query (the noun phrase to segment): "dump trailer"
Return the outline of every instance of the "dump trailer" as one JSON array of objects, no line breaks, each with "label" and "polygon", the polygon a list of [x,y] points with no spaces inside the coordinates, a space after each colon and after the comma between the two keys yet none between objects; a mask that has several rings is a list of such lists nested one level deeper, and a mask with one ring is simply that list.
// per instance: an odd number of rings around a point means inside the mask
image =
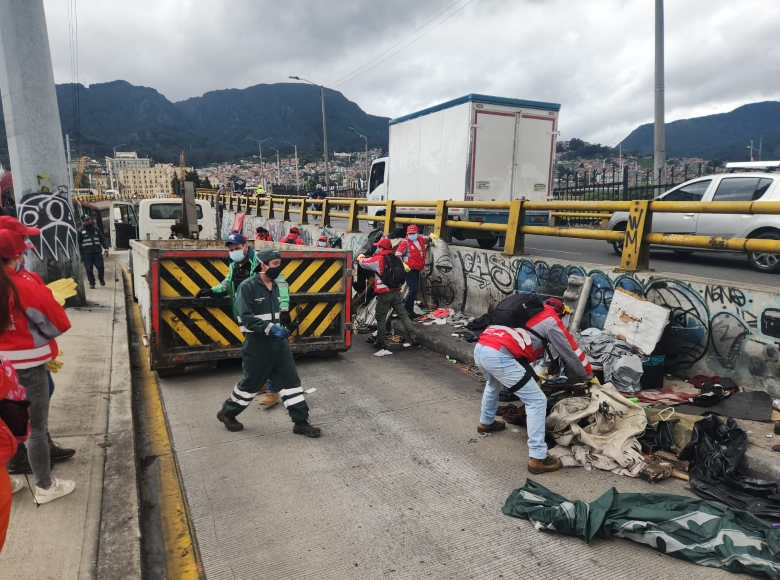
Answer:
[{"label": "dump trailer", "polygon": [[[229,260],[223,242],[214,240],[131,240],[130,264],[134,297],[139,303],[148,344],[151,369],[167,374],[179,372],[186,366],[224,359],[241,357],[242,332],[234,319],[230,297],[195,299],[198,290],[215,286],[223,280],[228,271]],[[283,274],[289,283],[290,295],[290,315],[294,325],[288,342],[294,355],[331,355],[348,350],[351,344],[350,303],[352,275],[352,254],[346,250],[261,242],[255,242],[255,250],[273,246],[283,257]]]}]

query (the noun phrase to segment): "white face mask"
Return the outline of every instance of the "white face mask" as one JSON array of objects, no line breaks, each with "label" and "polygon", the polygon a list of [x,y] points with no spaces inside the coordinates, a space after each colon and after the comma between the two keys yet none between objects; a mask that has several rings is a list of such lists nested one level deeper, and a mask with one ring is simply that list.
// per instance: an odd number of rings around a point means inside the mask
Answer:
[{"label": "white face mask", "polygon": [[318,246],[321,247],[326,247],[326,242],[320,241],[319,243],[318,241]]},{"label": "white face mask", "polygon": [[239,263],[243,262],[245,258],[244,249],[238,249],[230,252],[229,255],[230,259],[234,262]]}]

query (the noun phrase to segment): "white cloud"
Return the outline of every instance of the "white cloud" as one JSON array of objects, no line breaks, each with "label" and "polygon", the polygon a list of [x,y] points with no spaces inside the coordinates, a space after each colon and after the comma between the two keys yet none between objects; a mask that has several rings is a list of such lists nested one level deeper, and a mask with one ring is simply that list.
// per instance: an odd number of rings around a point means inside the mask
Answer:
[{"label": "white cloud", "polygon": [[[653,120],[654,3],[628,0],[476,0],[405,50],[337,89],[370,113],[393,117],[472,92],[561,103],[562,138],[578,137],[613,145],[639,124]],[[212,90],[286,81],[289,75],[299,75],[316,82],[331,83],[378,55],[450,5],[455,0],[293,0],[283,3],[267,0],[136,0],[132,2],[78,1],[79,80],[88,84],[120,79],[159,90],[171,100],[182,100]],[[780,50],[775,39],[780,3],[767,0],[690,0],[666,3],[666,120],[724,112],[748,102],[780,99]],[[57,83],[71,81],[67,2],[44,0]],[[463,0],[448,13],[468,4]]]}]

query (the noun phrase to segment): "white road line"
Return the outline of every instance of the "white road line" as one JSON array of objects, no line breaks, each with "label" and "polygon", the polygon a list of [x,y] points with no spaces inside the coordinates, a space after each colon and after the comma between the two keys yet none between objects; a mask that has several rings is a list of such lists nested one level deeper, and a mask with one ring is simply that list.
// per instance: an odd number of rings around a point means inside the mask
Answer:
[{"label": "white road line", "polygon": [[532,250],[543,251],[557,253],[568,254],[577,255],[581,255],[581,253],[579,252],[572,252],[556,250],[553,250],[545,248],[538,248],[528,247],[525,249]]}]

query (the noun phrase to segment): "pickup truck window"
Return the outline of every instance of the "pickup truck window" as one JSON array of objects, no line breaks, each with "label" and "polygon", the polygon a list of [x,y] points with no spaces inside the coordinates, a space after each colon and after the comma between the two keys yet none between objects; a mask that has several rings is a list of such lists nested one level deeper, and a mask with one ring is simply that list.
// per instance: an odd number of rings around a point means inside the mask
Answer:
[{"label": "pickup truck window", "polygon": [[[150,205],[150,213],[149,217],[152,219],[178,219],[181,217],[182,209],[182,203],[155,203]],[[197,203],[197,219],[199,220],[203,218],[203,211],[201,206]]]},{"label": "pickup truck window", "polygon": [[661,197],[659,201],[670,202],[674,201],[693,202],[701,201],[712,180],[702,180],[680,188]]},{"label": "pickup truck window", "polygon": [[760,199],[766,192],[774,180],[770,178],[748,177],[734,177],[732,178],[723,178],[720,183],[713,197],[713,201],[752,201]]}]

